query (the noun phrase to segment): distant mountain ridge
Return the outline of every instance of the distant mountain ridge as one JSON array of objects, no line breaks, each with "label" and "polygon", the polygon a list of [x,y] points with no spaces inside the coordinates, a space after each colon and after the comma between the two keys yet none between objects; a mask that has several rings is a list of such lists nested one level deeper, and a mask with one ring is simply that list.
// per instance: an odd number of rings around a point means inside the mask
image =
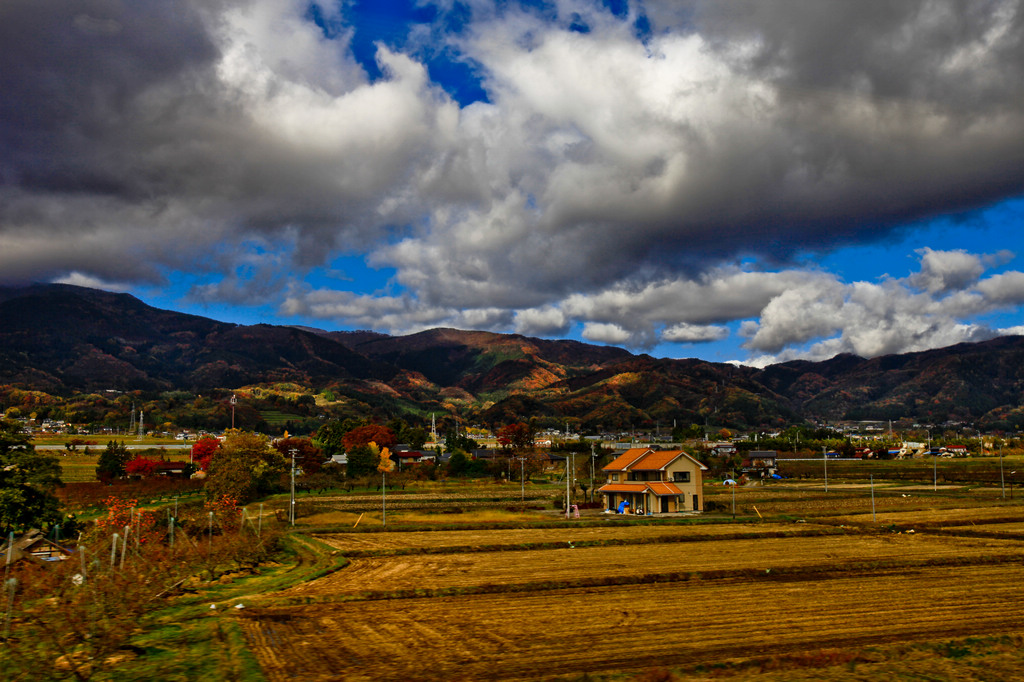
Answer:
[{"label": "distant mountain ridge", "polygon": [[802,419],[913,419],[924,422],[977,421],[1013,429],[1024,423],[1024,337],[1008,337],[922,352],[867,359],[844,354],[824,362],[793,361],[760,369],[694,360],[657,359],[613,347],[489,332],[435,329],[401,337],[369,331],[333,332],[306,327],[232,324],[148,306],[131,295],[58,284],[0,288],[0,383],[58,393],[101,390],[196,391],[292,381],[315,392],[330,389],[394,411],[420,414],[457,408],[466,418],[496,423],[534,417],[572,421],[593,429],[679,423],[709,423],[740,427],[780,425]]}]

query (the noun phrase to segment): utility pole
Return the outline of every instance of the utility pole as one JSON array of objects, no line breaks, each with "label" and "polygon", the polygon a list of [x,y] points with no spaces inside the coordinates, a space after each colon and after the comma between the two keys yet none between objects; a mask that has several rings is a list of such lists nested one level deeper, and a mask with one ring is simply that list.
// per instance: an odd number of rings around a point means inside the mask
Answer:
[{"label": "utility pole", "polygon": [[521,456],[517,458],[520,460],[521,468],[521,502],[525,503],[525,467],[524,465],[525,461],[525,457]]},{"label": "utility pole", "polygon": [[590,493],[590,502],[593,503],[595,480],[595,446],[593,442],[591,442],[591,470]]},{"label": "utility pole", "polygon": [[565,459],[566,494],[565,503],[565,515],[567,520],[571,517],[569,516],[570,492],[570,487],[569,458],[568,455]]},{"label": "utility pole", "polygon": [[233,430],[235,427],[235,407],[237,400],[236,396],[237,395],[233,394],[230,400],[231,408],[232,412],[231,427]]},{"label": "utility pole", "polygon": [[827,470],[827,454],[826,449],[823,445],[823,454],[824,476],[824,490],[827,494],[828,491]]},{"label": "utility pole", "polygon": [[872,519],[874,523],[876,521],[875,508],[875,502],[873,482],[873,473],[869,475],[871,491],[872,513]]},{"label": "utility pole", "polygon": [[290,495],[290,510],[289,517],[290,525],[294,528],[295,522],[295,475],[296,471],[295,462],[296,448],[290,449],[291,459],[291,472]]},{"label": "utility pole", "polygon": [[1002,442],[1000,442],[999,450],[1000,466],[1000,473],[1001,485],[1002,499],[1006,499],[1005,480],[1004,476]]}]

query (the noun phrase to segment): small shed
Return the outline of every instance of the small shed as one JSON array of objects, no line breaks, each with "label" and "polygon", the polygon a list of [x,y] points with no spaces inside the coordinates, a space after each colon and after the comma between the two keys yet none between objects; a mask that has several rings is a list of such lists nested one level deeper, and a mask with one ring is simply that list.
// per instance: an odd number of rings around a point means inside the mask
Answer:
[{"label": "small shed", "polygon": [[12,563],[25,559],[41,562],[63,561],[71,555],[71,551],[50,540],[39,529],[31,529],[13,540],[13,549],[6,542],[0,549],[0,562],[6,563],[9,552]]}]

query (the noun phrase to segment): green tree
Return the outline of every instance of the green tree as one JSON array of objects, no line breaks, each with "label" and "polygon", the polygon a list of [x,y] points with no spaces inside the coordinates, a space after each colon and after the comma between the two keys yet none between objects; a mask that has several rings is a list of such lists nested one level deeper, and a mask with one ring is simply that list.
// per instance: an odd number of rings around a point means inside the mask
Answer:
[{"label": "green tree", "polygon": [[108,483],[112,480],[124,477],[126,473],[126,464],[131,461],[132,456],[123,441],[119,443],[112,440],[107,443],[106,448],[99,458],[96,469],[96,476],[101,482]]},{"label": "green tree", "polygon": [[2,420],[0,424],[0,528],[5,535],[11,531],[36,526],[50,525],[60,520],[60,505],[52,490],[62,485],[60,467],[56,457],[35,452],[27,434],[22,433],[20,423]]},{"label": "green tree", "polygon": [[466,474],[469,468],[470,462],[466,454],[461,451],[454,451],[447,464],[447,472],[449,476],[462,476]]},{"label": "green tree", "polygon": [[366,445],[358,445],[348,450],[347,455],[347,478],[352,479],[363,477],[375,472],[379,460],[379,456],[375,454],[368,444]]},{"label": "green tree", "polygon": [[458,434],[452,431],[447,431],[445,438],[445,447],[447,451],[454,452],[457,450],[462,450],[468,453],[479,448],[479,443],[475,440],[463,434]]},{"label": "green tree", "polygon": [[349,419],[344,422],[337,420],[332,420],[322,425],[318,430],[313,439],[314,444],[321,449],[327,458],[343,454],[345,450],[343,439],[346,433],[359,424],[352,424]]},{"label": "green tree", "polygon": [[288,464],[279,452],[273,449],[265,436],[249,432],[233,432],[225,438],[220,449],[215,452],[210,462],[205,490],[207,499],[219,499],[225,495],[234,499],[240,504],[245,504],[265,495],[284,489],[281,482],[288,469]]},{"label": "green tree", "polygon": [[428,436],[426,430],[422,427],[412,427],[405,430],[403,440],[414,450],[421,450],[427,440]]}]

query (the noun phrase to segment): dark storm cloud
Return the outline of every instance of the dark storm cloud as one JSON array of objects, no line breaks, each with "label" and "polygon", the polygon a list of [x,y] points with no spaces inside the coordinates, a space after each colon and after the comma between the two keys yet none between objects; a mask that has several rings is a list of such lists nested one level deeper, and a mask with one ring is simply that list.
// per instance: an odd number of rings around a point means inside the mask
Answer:
[{"label": "dark storm cloud", "polygon": [[[0,5],[0,151],[3,183],[32,191],[135,195],[145,190],[138,177],[133,176],[128,151],[141,140],[129,134],[138,129],[137,97],[161,83],[187,91],[218,53],[191,6],[184,2],[139,0],[126,4],[100,0],[81,2],[11,0]],[[150,121],[155,129],[161,122]]]},{"label": "dark storm cloud", "polygon": [[424,94],[428,86],[422,67],[401,56],[382,52],[381,67],[390,78],[371,85],[345,52],[344,36],[329,40],[299,12],[301,3],[81,2],[17,2],[0,5],[0,131],[0,271],[4,280],[46,279],[80,271],[101,279],[153,281],[161,268],[189,268],[214,251],[224,256],[248,239],[268,240],[291,250],[292,259],[280,259],[284,269],[322,263],[343,237],[347,248],[367,249],[377,240],[379,222],[401,222],[404,200],[398,198],[385,211],[379,205],[413,173],[434,131],[433,112],[444,102]]}]

